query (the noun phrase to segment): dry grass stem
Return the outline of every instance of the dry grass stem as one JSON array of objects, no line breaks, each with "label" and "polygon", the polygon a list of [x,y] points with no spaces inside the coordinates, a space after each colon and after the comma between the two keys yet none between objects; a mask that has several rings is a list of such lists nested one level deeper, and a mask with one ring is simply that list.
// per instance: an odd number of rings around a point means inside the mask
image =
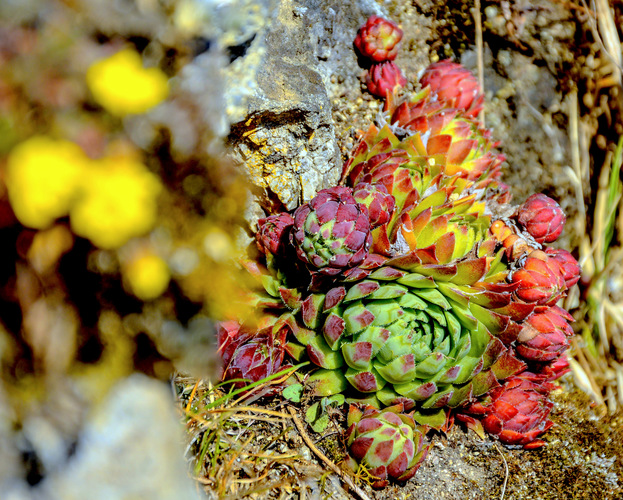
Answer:
[{"label": "dry grass stem", "polygon": [[[485,93],[484,80],[484,63],[483,34],[482,29],[481,6],[480,0],[475,0],[475,6],[471,9],[475,24],[475,41],[477,52],[477,68],[479,84],[483,94]],[[483,107],[478,118],[481,120],[483,127],[485,126],[485,112]]]},{"label": "dry grass stem", "polygon": [[189,411],[195,396],[198,388],[202,381],[201,380],[197,380],[192,390],[187,404],[185,410],[186,413],[189,413]]},{"label": "dry grass stem", "polygon": [[305,430],[304,425],[298,417],[293,407],[287,407],[297,428],[302,438],[310,449],[314,452],[319,459],[323,462],[345,482],[362,500],[370,500],[367,494],[353,482],[351,478],[347,475],[318,448],[313,442]]},{"label": "dry grass stem", "polygon": [[607,0],[596,0],[596,15],[599,31],[606,55],[611,59],[614,65],[613,74],[614,81],[619,85],[621,82],[621,73],[623,66],[621,43],[619,39],[616,25],[612,13],[612,8]]},{"label": "dry grass stem", "polygon": [[497,445],[498,444],[494,444],[494,446],[501,456],[504,463],[505,469],[505,478],[502,486],[500,500],[504,500],[505,493],[507,485],[509,474],[509,470],[507,461],[503,453]]}]

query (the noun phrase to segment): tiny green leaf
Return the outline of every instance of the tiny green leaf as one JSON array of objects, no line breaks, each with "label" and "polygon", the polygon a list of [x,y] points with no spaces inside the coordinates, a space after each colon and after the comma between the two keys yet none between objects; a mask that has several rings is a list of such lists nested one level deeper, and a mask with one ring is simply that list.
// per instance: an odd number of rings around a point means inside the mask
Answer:
[{"label": "tiny green leaf", "polygon": [[329,423],[329,418],[327,414],[323,411],[322,407],[318,402],[309,407],[306,413],[306,420],[315,432],[322,433],[327,427]]},{"label": "tiny green leaf", "polygon": [[300,402],[302,393],[303,392],[303,388],[302,384],[294,384],[285,388],[282,393],[283,397],[291,401],[296,403]]}]

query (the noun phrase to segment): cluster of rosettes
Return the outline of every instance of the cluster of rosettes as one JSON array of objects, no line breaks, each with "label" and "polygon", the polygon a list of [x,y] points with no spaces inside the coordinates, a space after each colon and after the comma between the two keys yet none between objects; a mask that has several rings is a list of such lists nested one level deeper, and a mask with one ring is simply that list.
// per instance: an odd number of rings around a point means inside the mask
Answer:
[{"label": "cluster of rosettes", "polygon": [[397,89],[405,86],[407,81],[401,70],[394,62],[398,52],[399,44],[403,36],[403,31],[393,21],[372,15],[359,30],[354,41],[355,47],[365,63],[370,63],[366,77],[366,84],[369,92],[378,97],[385,98]]},{"label": "cluster of rosettes", "polygon": [[340,186],[325,189],[293,212],[272,215],[258,222],[257,245],[262,257],[246,264],[259,286],[250,303],[263,313],[262,328],[256,336],[227,348],[227,367],[235,366],[234,376],[258,381],[255,370],[260,366],[263,377],[279,369],[276,359],[310,361],[317,369],[307,379],[317,397],[343,393],[359,406],[351,407],[347,439],[353,459],[366,464],[382,487],[390,477],[400,481],[410,478],[425,455],[425,426],[442,428],[451,412],[472,427],[485,429],[505,443],[532,448],[544,444],[537,438],[553,424],[548,418],[552,405],[548,398],[555,380],[569,370],[565,352],[569,346],[572,316],[556,304],[579,279],[580,267],[568,251],[544,246],[559,237],[566,219],[558,203],[545,195],[532,195],[523,205],[512,207],[508,187],[499,181],[503,156],[495,151],[496,144],[477,119],[484,100],[473,75],[457,64],[445,62],[431,66],[423,75],[424,90],[402,102],[388,101],[386,124],[368,129],[344,166]]}]

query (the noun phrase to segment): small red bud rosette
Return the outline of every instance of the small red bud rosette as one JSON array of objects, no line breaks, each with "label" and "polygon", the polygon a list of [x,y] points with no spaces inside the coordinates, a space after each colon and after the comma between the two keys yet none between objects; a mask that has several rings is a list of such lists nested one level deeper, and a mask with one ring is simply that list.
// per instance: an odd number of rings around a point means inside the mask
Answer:
[{"label": "small red bud rosette", "polygon": [[474,403],[465,409],[466,414],[458,414],[457,417],[469,425],[476,420],[469,415],[482,418],[481,422],[485,431],[499,438],[501,442],[510,445],[520,445],[527,449],[535,449],[546,444],[537,437],[548,430],[553,424],[549,417],[553,404],[548,398],[549,393],[557,386],[546,381],[545,377],[525,371],[519,375],[508,378],[504,381],[502,386],[495,388],[490,392],[482,403]]},{"label": "small red bud rosette", "polygon": [[407,81],[399,67],[394,63],[390,61],[375,64],[370,68],[366,77],[366,84],[369,92],[378,97],[387,98],[387,95],[392,93],[397,89],[405,86]]},{"label": "small red bud rosette", "polygon": [[378,478],[372,485],[375,489],[385,487],[391,478],[398,481],[405,481],[413,477],[428,452],[425,437],[428,428],[424,426],[417,426],[412,416],[404,413],[404,406],[400,403],[381,410],[368,406],[362,409],[357,405],[350,405],[347,421],[349,426],[346,436],[351,455],[357,462],[366,464],[369,473]]},{"label": "small red bud rosette", "polygon": [[444,60],[439,62],[431,64],[425,71],[420,79],[420,83],[423,87],[430,86],[431,90],[435,93],[440,101],[444,102],[446,107],[460,109],[469,117],[476,118],[482,110],[484,101],[484,97],[477,79],[472,73],[460,64],[448,60]]},{"label": "small red bud rosette", "polygon": [[553,306],[542,312],[536,312],[530,315],[522,324],[522,329],[518,336],[516,350],[521,357],[529,361],[547,362],[558,358],[569,346],[569,338],[575,333],[569,324],[574,319],[567,311],[557,306]]},{"label": "small red bud rosette", "polygon": [[562,273],[561,267],[558,262],[541,250],[534,250],[527,257],[521,268],[513,272],[511,282],[519,285],[515,292],[520,299],[526,302],[534,302],[538,305],[552,305],[561,298],[567,288]]},{"label": "small red bud rosette", "polygon": [[266,255],[279,255],[282,251],[285,244],[287,244],[287,235],[294,222],[293,217],[289,214],[284,212],[279,214],[272,215],[258,220],[258,229],[256,233],[256,242],[258,249]]},{"label": "small red bud rosette", "polygon": [[[218,351],[222,362],[222,380],[245,379],[252,383],[263,379],[279,371],[284,358],[286,338],[291,328],[285,324],[278,328],[266,327],[257,332],[242,326],[233,321],[227,321],[219,324],[217,331],[217,340],[219,347]],[[246,386],[245,382],[237,382],[235,386],[240,387]]]},{"label": "small red bud rosette", "polygon": [[566,287],[569,288],[576,284],[579,280],[581,276],[581,267],[575,258],[567,250],[561,249],[547,248],[546,253],[560,264],[561,268],[561,272],[565,281]]},{"label": "small red bud rosette", "polygon": [[290,233],[290,238],[300,260],[307,264],[311,271],[316,271],[329,276],[335,276],[347,269],[362,264],[372,243],[368,213],[366,206],[356,201],[351,188],[339,186],[322,190],[308,203],[302,205],[294,212],[294,225]]},{"label": "small red bud rosette", "polygon": [[539,243],[550,243],[556,240],[562,232],[566,221],[566,216],[557,202],[551,198],[541,193],[537,193],[530,196],[522,206],[518,209],[517,220],[532,237]]},{"label": "small red bud rosette", "polygon": [[378,63],[386,61],[393,61],[396,57],[398,49],[398,44],[402,38],[403,32],[394,22],[372,14],[365,24],[360,28],[354,41],[354,45],[362,56],[370,59],[374,62]]}]

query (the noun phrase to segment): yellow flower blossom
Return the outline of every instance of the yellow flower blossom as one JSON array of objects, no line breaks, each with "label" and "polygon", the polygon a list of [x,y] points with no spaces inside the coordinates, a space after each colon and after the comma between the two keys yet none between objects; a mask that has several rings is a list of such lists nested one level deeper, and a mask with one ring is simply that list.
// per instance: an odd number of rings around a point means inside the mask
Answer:
[{"label": "yellow flower blossom", "polygon": [[167,263],[160,257],[150,252],[145,252],[131,258],[123,268],[123,273],[128,289],[138,298],[145,301],[154,299],[158,297],[167,289],[170,279],[170,272]]},{"label": "yellow flower blossom", "polygon": [[56,218],[67,215],[77,195],[80,183],[80,178],[84,173],[88,159],[80,147],[74,143],[64,140],[56,140],[43,136],[35,136],[14,147],[8,157],[6,182],[11,205],[19,221],[25,226],[40,229],[50,226]]},{"label": "yellow flower blossom", "polygon": [[87,238],[98,247],[106,249],[118,248],[127,242],[130,238],[144,234],[153,228],[157,213],[157,197],[162,187],[159,179],[141,163],[131,157],[106,157],[100,160],[93,161],[84,178],[81,196],[73,206],[70,212],[70,221],[72,229],[77,235]]},{"label": "yellow flower blossom", "polygon": [[166,76],[159,68],[144,68],[139,54],[131,49],[124,49],[116,54],[92,64],[87,71],[86,78],[87,84],[95,100],[110,113],[120,116],[144,113],[160,103],[168,96],[168,81]]}]

